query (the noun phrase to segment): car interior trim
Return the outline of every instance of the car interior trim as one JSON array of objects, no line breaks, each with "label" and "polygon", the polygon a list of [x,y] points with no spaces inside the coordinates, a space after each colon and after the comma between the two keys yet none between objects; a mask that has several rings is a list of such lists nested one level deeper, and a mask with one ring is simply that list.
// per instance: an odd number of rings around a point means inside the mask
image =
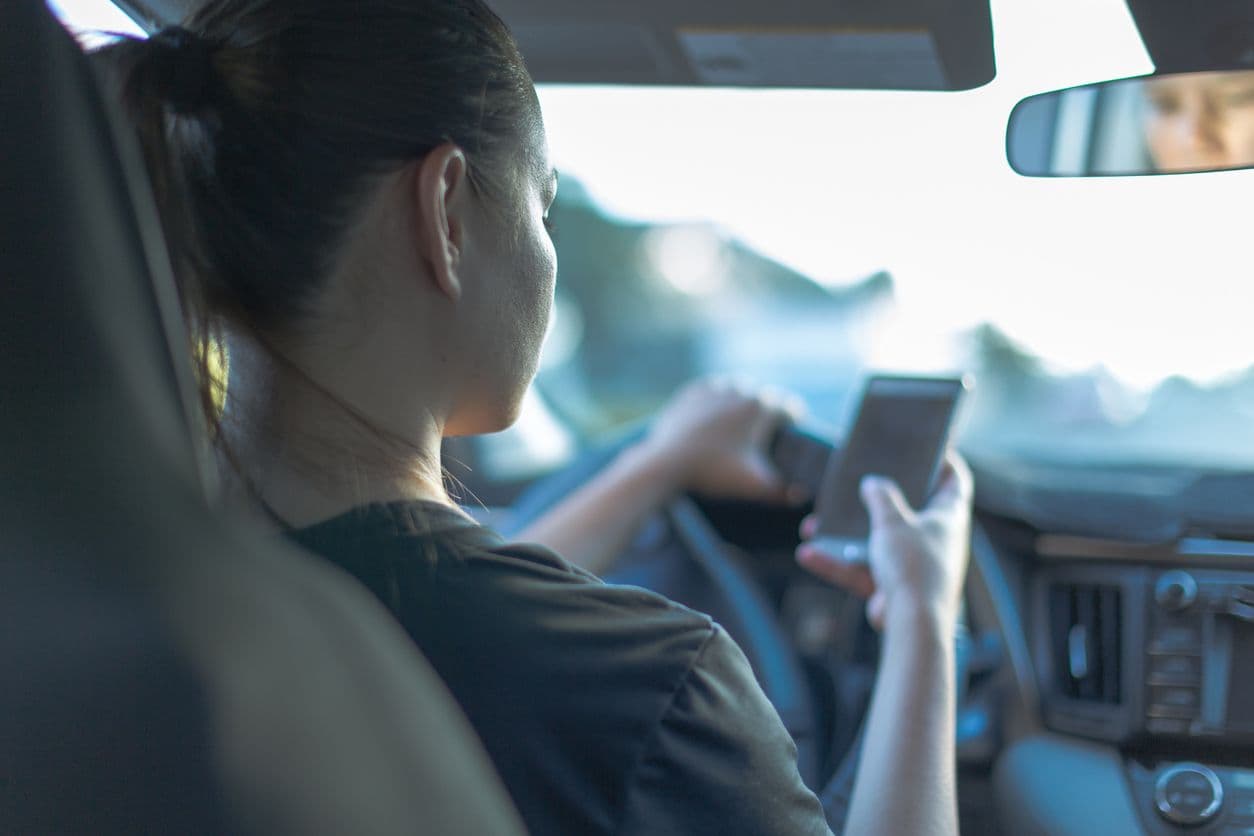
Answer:
[{"label": "car interior trim", "polygon": [[980,525],[973,526],[970,576],[968,580],[968,599],[974,615],[981,620],[987,620],[1003,639],[1013,685],[1013,695],[1006,698],[1017,710],[1011,714],[1026,734],[1040,728],[1040,697],[1030,649],[1026,640],[1027,630],[1011,590],[1010,584],[1001,567],[995,546]]},{"label": "car interior trim", "polygon": [[1171,543],[1138,543],[1120,540],[1057,534],[1041,534],[1036,537],[1034,548],[1036,556],[1042,559],[1120,561],[1157,565],[1161,564],[1178,565],[1183,561],[1199,567],[1217,564],[1225,568],[1254,568],[1254,542],[1205,538],[1185,538]]}]

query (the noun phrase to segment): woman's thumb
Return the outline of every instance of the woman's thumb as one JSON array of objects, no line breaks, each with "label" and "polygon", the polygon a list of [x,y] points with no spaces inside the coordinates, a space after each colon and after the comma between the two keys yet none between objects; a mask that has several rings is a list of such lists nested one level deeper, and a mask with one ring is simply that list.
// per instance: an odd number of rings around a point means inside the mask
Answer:
[{"label": "woman's thumb", "polygon": [[744,474],[754,493],[769,501],[782,501],[787,498],[787,485],[775,468],[764,456],[752,455],[742,465]]},{"label": "woman's thumb", "polygon": [[908,519],[912,513],[907,502],[896,484],[891,479],[872,475],[864,477],[860,485],[863,501],[866,506],[873,527],[877,528]]}]

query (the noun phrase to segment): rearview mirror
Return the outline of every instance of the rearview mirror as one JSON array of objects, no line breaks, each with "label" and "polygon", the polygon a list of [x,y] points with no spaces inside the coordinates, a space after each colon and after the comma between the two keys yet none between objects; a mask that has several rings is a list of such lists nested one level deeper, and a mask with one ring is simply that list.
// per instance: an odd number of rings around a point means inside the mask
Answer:
[{"label": "rearview mirror", "polygon": [[1007,134],[1007,156],[1012,169],[1023,175],[1045,177],[1117,176],[1229,170],[1254,167],[1254,69],[1144,76],[1081,86],[1032,96],[1020,102],[1011,113]]}]

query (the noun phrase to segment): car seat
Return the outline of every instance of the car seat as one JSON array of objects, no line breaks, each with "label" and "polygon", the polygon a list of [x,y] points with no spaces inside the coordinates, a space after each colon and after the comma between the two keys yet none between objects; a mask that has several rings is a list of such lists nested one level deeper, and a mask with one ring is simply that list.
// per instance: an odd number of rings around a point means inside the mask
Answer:
[{"label": "car seat", "polygon": [[77,46],[38,0],[10,0],[0,5],[0,103],[6,123],[0,141],[0,672],[0,830],[11,832],[521,833],[521,825],[462,714],[407,637],[364,589],[331,567],[212,509],[206,438],[198,424],[188,346],[159,226],[133,137],[121,125]]}]

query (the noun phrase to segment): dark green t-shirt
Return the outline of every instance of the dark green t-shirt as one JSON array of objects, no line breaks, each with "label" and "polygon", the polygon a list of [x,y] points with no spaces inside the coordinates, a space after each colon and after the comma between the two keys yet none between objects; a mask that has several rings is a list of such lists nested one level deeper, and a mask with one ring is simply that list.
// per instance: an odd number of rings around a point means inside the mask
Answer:
[{"label": "dark green t-shirt", "polygon": [[642,589],[606,584],[541,547],[512,544],[455,511],[431,502],[373,504],[290,534],[297,543],[324,556],[358,578],[389,607],[441,675],[477,731],[532,834],[828,834],[819,800],[800,782],[792,740],[756,682],[741,650],[711,619]]}]

